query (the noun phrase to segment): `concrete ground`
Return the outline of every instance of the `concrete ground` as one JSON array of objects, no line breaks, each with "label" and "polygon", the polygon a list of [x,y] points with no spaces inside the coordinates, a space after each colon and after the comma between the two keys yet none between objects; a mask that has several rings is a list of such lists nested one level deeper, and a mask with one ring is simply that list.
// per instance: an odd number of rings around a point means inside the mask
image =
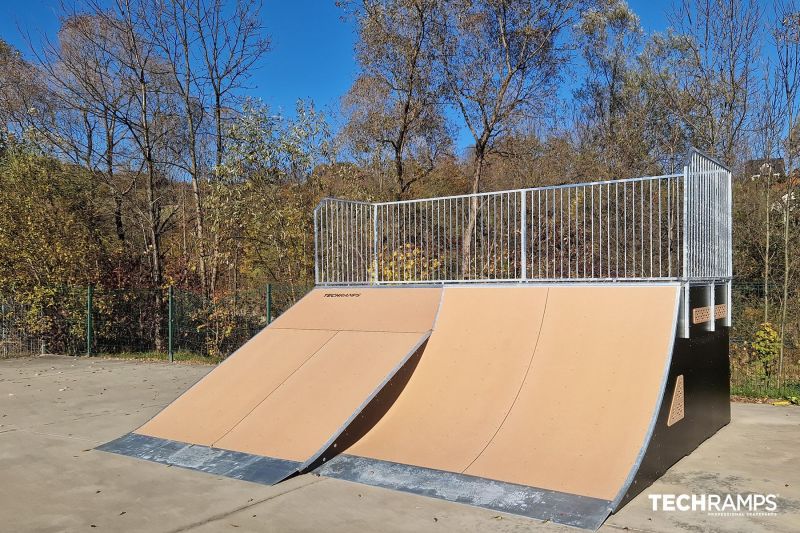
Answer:
[{"label": "concrete ground", "polygon": [[[179,532],[253,531],[264,532],[315,531],[338,532],[367,531],[441,531],[466,532],[577,531],[565,527],[438,500],[309,475],[298,476],[273,488],[100,452],[92,448],[137,428],[208,371],[210,367],[62,357],[0,360],[0,531],[116,531]],[[733,404],[733,422],[674,467],[666,475],[606,522],[601,531],[680,531],[771,532],[800,530],[800,408],[763,405]],[[777,516],[709,516],[704,513],[652,511],[648,494],[769,493],[779,494]]]}]

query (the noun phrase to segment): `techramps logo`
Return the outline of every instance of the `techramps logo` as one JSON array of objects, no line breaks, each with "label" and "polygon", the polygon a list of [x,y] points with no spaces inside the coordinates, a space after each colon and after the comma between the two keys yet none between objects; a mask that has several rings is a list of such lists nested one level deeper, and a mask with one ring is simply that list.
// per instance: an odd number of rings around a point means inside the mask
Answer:
[{"label": "techramps logo", "polygon": [[705,512],[708,516],[731,517],[754,517],[777,516],[778,509],[778,494],[749,493],[745,494],[711,494],[649,494],[648,497],[651,502],[653,511],[676,512]]}]

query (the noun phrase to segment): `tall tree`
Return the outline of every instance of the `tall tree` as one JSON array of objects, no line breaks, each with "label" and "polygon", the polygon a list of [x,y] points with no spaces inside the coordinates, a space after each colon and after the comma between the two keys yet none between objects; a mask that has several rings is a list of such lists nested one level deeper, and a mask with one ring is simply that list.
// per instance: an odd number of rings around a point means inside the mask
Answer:
[{"label": "tall tree", "polygon": [[382,164],[384,152],[389,154],[395,196],[399,199],[405,197],[413,184],[428,175],[434,168],[441,154],[450,148],[450,137],[446,129],[439,94],[435,85],[432,47],[437,0],[354,0],[345,4],[355,17],[360,38],[356,46],[357,58],[362,70],[343,102],[347,110],[347,123],[344,131],[358,152],[377,153],[378,162]]},{"label": "tall tree", "polygon": [[[436,53],[447,100],[458,112],[473,141],[471,193],[479,193],[488,156],[494,152],[498,137],[512,132],[522,119],[547,105],[547,98],[553,96],[561,67],[567,59],[567,44],[560,39],[562,32],[574,21],[576,1],[570,0],[549,0],[533,3],[523,0],[442,0],[436,19]],[[467,273],[471,250],[471,237],[475,228],[478,208],[477,197],[473,196],[469,204],[469,214],[463,237],[463,270]]]},{"label": "tall tree", "polygon": [[206,298],[210,297],[207,267],[205,214],[202,185],[204,168],[201,151],[202,129],[206,120],[205,85],[205,69],[196,43],[202,38],[196,33],[204,27],[195,23],[194,15],[207,9],[203,0],[152,0],[149,7],[152,17],[146,20],[148,35],[164,59],[174,88],[181,103],[184,123],[185,141],[176,145],[178,152],[171,158],[173,164],[190,177],[194,208],[194,229],[197,252],[196,258],[201,291]]},{"label": "tall tree", "polygon": [[[224,122],[225,116],[235,105],[236,90],[242,88],[252,73],[252,69],[269,49],[270,43],[265,35],[260,16],[262,4],[260,0],[233,0],[232,5],[224,0],[195,0],[194,5],[193,24],[200,56],[205,66],[203,76],[209,87],[214,126],[213,130],[215,151],[214,165],[217,169],[223,164],[225,146],[224,137],[226,129]],[[212,238],[209,271],[208,291],[213,295],[216,289],[219,272],[219,226],[211,227]]]},{"label": "tall tree", "polygon": [[800,142],[798,128],[798,119],[800,115],[800,8],[794,0],[775,0],[775,19],[772,35],[777,53],[776,76],[782,92],[782,113],[788,137],[785,144],[786,177],[784,194],[780,202],[783,217],[783,273],[782,302],[780,326],[781,345],[779,357],[779,379],[783,379],[783,368],[785,356],[787,323],[789,304],[789,292],[796,266],[793,262],[795,255],[795,209],[798,173],[797,159],[800,154]]},{"label": "tall tree", "polygon": [[756,86],[754,76],[759,50],[761,23],[761,8],[756,0],[731,2],[727,0],[682,0],[670,17],[672,29],[663,35],[654,35],[650,49],[659,91],[663,94],[686,128],[690,142],[711,152],[729,165],[737,164],[737,154],[748,128],[752,96]]},{"label": "tall tree", "polygon": [[[596,179],[629,177],[657,171],[654,165],[657,137],[650,134],[650,118],[655,113],[654,103],[644,89],[647,72],[641,65],[639,56],[643,34],[638,17],[623,0],[604,0],[585,11],[577,28],[577,39],[586,67],[586,75],[582,84],[575,94],[581,112],[575,128],[583,152],[590,154],[598,163],[590,174]],[[655,127],[663,128],[663,121]]]}]

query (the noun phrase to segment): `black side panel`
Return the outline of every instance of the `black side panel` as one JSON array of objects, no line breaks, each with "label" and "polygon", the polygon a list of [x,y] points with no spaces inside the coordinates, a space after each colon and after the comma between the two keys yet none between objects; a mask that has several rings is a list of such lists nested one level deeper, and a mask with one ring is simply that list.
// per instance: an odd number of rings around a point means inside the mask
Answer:
[{"label": "black side panel", "polygon": [[[716,320],[714,332],[706,331],[702,324],[690,326],[690,339],[676,339],[662,403],[660,407],[652,437],[638,470],[628,490],[614,510],[618,510],[661,476],[673,465],[730,422],[729,328],[723,325],[723,320]],[[667,423],[678,375],[683,375],[685,416],[670,427]],[[692,288],[690,295],[690,307],[701,307],[702,296],[698,293],[702,288]]]}]

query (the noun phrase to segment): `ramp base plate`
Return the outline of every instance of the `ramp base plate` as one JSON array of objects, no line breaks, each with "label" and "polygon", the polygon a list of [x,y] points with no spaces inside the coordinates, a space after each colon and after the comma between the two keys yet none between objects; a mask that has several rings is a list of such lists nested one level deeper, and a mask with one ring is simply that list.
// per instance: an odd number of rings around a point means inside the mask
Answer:
[{"label": "ramp base plate", "polygon": [[317,474],[329,477],[482,507],[494,510],[596,531],[610,514],[611,501],[499,481],[457,473],[349,455],[339,455],[315,470]]},{"label": "ramp base plate", "polygon": [[297,473],[301,463],[297,462],[190,444],[132,433],[130,433],[115,440],[97,447],[98,450],[119,454],[168,465],[191,469],[222,476],[269,485],[275,484]]}]

